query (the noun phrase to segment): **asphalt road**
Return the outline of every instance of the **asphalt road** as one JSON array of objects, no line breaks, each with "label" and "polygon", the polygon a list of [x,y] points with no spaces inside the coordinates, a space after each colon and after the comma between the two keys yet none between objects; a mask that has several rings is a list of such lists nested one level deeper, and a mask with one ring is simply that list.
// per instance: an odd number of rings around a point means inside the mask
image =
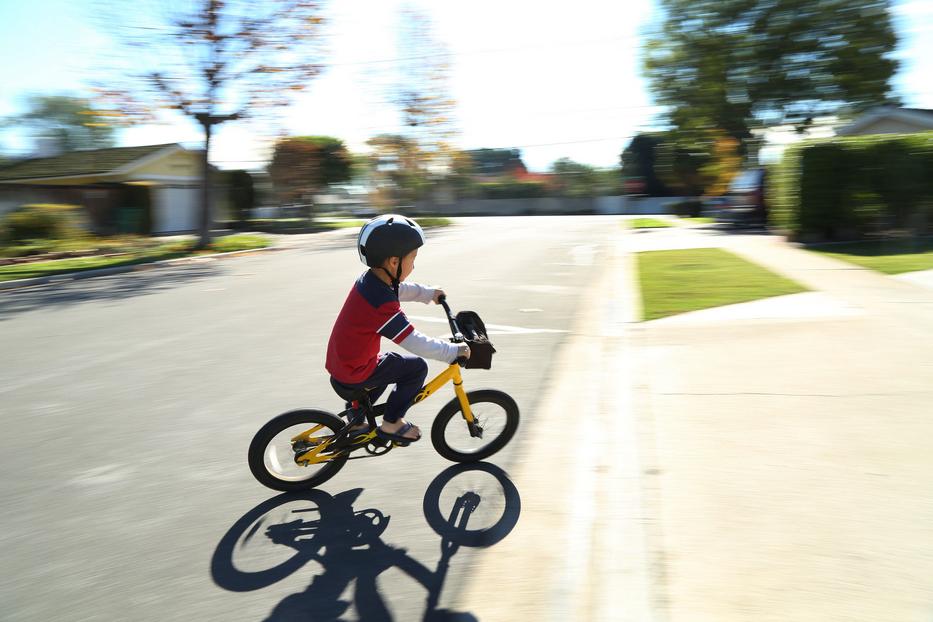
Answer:
[{"label": "asphalt road", "polygon": [[[521,517],[521,490],[513,489],[507,473],[519,456],[543,389],[562,375],[551,363],[577,314],[579,297],[597,283],[619,221],[610,217],[463,218],[444,230],[430,230],[411,280],[445,287],[452,307],[480,312],[498,349],[492,371],[466,371],[465,388],[494,387],[510,393],[521,407],[522,427],[511,445],[488,461],[494,466],[458,473],[433,451],[428,439],[385,456],[352,461],[317,493],[284,498],[260,486],[247,470],[246,450],[253,433],[273,415],[299,407],[341,408],[322,366],[331,324],[360,269],[351,232],[294,238],[285,250],[0,293],[0,411],[3,417],[0,456],[4,476],[0,485],[0,618],[7,620],[288,620],[475,619],[467,612],[447,611],[471,568],[472,544],[495,545]],[[440,336],[448,329],[440,307],[406,303],[404,308],[420,331]],[[458,495],[470,490],[481,499],[466,529],[487,533],[484,541],[448,525],[466,520],[453,507]],[[433,416],[453,394],[447,387],[410,411],[410,419],[427,431]],[[490,585],[490,598],[509,586]],[[432,362],[429,377],[444,367]]]}]

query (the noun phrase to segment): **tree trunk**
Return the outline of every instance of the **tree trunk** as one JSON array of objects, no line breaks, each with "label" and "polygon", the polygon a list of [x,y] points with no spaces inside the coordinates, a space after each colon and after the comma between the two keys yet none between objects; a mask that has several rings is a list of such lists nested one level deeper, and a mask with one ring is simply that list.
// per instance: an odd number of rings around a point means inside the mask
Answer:
[{"label": "tree trunk", "polygon": [[201,204],[200,217],[199,238],[196,249],[205,249],[211,244],[211,228],[212,223],[210,198],[211,200],[211,180],[209,158],[212,124],[210,120],[202,121],[205,138],[203,154],[202,171]]}]

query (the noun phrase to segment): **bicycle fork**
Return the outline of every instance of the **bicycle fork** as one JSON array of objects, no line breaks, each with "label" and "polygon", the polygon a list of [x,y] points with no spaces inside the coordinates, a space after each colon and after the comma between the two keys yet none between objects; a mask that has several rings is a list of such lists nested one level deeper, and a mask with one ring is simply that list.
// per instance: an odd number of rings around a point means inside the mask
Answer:
[{"label": "bicycle fork", "polygon": [[463,383],[459,367],[457,365],[452,374],[455,393],[460,403],[462,416],[466,422],[471,437],[476,438],[482,438],[483,429],[478,425],[477,421],[472,412],[470,404],[462,385]]}]

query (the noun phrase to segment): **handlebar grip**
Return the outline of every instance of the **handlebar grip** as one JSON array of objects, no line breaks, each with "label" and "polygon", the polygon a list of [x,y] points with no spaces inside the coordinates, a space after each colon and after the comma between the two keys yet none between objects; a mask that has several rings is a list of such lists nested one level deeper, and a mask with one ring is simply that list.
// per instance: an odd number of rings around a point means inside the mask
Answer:
[{"label": "handlebar grip", "polygon": [[464,356],[460,356],[455,359],[455,362],[462,367],[464,367],[468,359]]}]

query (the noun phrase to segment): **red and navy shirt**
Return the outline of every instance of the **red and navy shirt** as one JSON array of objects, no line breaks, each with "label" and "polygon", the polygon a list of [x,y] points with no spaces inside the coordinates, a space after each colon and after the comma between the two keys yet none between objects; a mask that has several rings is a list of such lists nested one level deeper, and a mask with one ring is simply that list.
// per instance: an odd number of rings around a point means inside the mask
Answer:
[{"label": "red and navy shirt", "polygon": [[334,379],[345,384],[361,383],[371,376],[377,364],[381,337],[385,337],[399,344],[415,330],[401,309],[398,298],[393,289],[368,270],[358,279],[349,293],[335,323],[329,340],[325,367]]}]

